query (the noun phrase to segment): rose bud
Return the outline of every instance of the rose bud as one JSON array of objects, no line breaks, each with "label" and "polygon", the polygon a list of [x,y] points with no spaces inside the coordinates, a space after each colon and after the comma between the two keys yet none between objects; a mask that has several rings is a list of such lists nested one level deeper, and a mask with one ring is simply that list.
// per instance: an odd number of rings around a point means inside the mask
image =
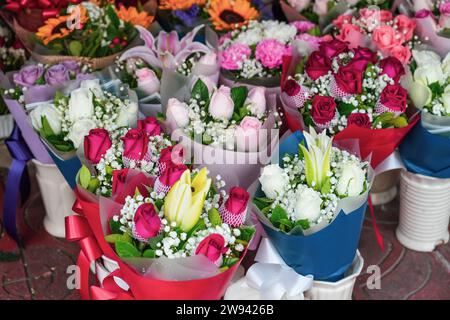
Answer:
[{"label": "rose bud", "polygon": [[363,71],[357,70],[351,66],[341,66],[338,71],[334,76],[334,82],[332,79],[331,87],[331,91],[334,97],[338,97],[341,98],[347,96],[361,93],[362,89]]},{"label": "rose bud", "polygon": [[96,129],[91,129],[88,134],[84,139],[84,152],[85,158],[91,162],[92,164],[96,164],[100,161],[102,157],[112,145],[109,135],[108,131],[102,128],[98,128]]},{"label": "rose bud", "polygon": [[177,144],[179,145],[171,146],[167,147],[162,150],[161,150],[159,159],[158,160],[158,166],[160,175],[164,172],[165,168],[171,165],[175,165],[182,164],[184,159],[184,150],[181,144]]},{"label": "rose bud", "polygon": [[381,60],[380,62],[380,66],[382,70],[381,76],[383,74],[387,74],[390,78],[397,82],[399,81],[401,77],[406,73],[402,64],[397,58],[393,57],[388,57],[386,58]]},{"label": "rose bud", "polygon": [[344,42],[337,39],[334,39],[328,42],[324,42],[319,46],[319,50],[323,55],[325,57],[329,59],[329,61],[340,54],[348,50],[348,45]]},{"label": "rose bud", "polygon": [[304,104],[307,100],[309,95],[308,89],[303,87],[299,84],[293,79],[288,79],[284,84],[282,89],[281,98],[284,104],[289,107],[295,109],[302,108]]},{"label": "rose bud", "polygon": [[222,235],[215,233],[204,238],[199,244],[196,249],[195,254],[198,255],[202,254],[208,258],[212,262],[218,266],[222,265],[222,255],[227,252],[228,248],[225,247],[225,240]]},{"label": "rose bud", "polygon": [[258,150],[258,146],[264,141],[260,141],[259,132],[262,126],[262,122],[255,117],[245,116],[241,122],[240,125],[236,127],[235,134],[236,142],[237,146],[237,150],[245,152],[245,151],[249,151],[253,152]]},{"label": "rose bud", "polygon": [[188,125],[190,120],[189,117],[188,110],[188,106],[183,102],[178,101],[176,98],[169,98],[166,113],[166,118],[169,123],[174,124],[180,128],[183,128]]},{"label": "rose bud", "polygon": [[363,128],[371,128],[372,125],[369,117],[368,114],[364,113],[351,113],[347,118],[347,125],[356,125]]},{"label": "rose bud", "polygon": [[118,170],[114,170],[112,174],[112,195],[115,195],[120,194],[123,192],[128,174],[129,170],[130,169],[126,168],[124,169]]},{"label": "rose bud", "polygon": [[307,74],[312,80],[316,80],[320,77],[328,74],[328,73],[331,69],[331,65],[329,60],[323,53],[319,51],[314,51],[310,56],[307,61],[305,65],[305,70]]},{"label": "rose bud", "polygon": [[331,122],[336,116],[337,112],[336,111],[336,103],[333,97],[316,95],[313,99],[312,102],[311,116],[314,123],[318,128],[323,129],[328,128]]},{"label": "rose bud", "polygon": [[156,118],[150,117],[146,117],[146,118],[142,120],[138,120],[137,125],[138,129],[142,130],[148,134],[150,136],[156,136],[161,135],[161,128]]},{"label": "rose bud", "polygon": [[353,59],[363,59],[373,64],[374,64],[377,62],[378,58],[377,53],[373,51],[368,48],[361,47],[357,47],[357,48],[352,51],[354,51],[354,55]]},{"label": "rose bud", "polygon": [[135,73],[137,77],[137,85],[139,90],[143,91],[146,95],[151,95],[158,92],[160,88],[160,82],[154,71],[148,68],[142,68],[136,70]]},{"label": "rose bud", "polygon": [[173,164],[168,166],[156,180],[155,182],[154,189],[158,194],[162,193],[167,194],[170,189],[175,183],[175,182],[179,180],[181,176],[188,168],[185,164],[179,164],[175,165]]},{"label": "rose bud", "polygon": [[209,108],[209,112],[211,116],[215,119],[229,119],[232,117],[234,110],[234,103],[231,97],[231,88],[222,85],[212,96],[210,101]]},{"label": "rose bud", "polygon": [[123,155],[124,163],[127,167],[130,160],[137,161],[146,160],[150,160],[150,156],[148,154],[148,147],[149,139],[147,135],[143,130],[137,129],[130,129],[125,136],[120,139],[123,141],[123,146],[124,150]]},{"label": "rose bud", "polygon": [[266,105],[265,88],[263,87],[255,87],[250,90],[246,99],[244,105],[249,105],[249,108],[253,115],[258,116],[263,116],[266,110]]},{"label": "rose bud", "polygon": [[386,112],[393,112],[397,116],[406,111],[407,103],[407,98],[408,92],[401,86],[397,84],[393,85],[386,85],[386,86],[381,93],[379,99],[375,108],[375,112],[379,114]]},{"label": "rose bud", "polygon": [[219,209],[220,214],[223,222],[228,224],[233,227],[238,227],[244,223],[246,215],[247,210],[247,206],[250,196],[248,192],[244,189],[240,187],[232,187],[229,192],[229,196],[227,200],[223,203]]},{"label": "rose bud", "polygon": [[158,235],[161,229],[162,224],[154,205],[151,203],[144,203],[139,206],[136,211],[134,217],[133,222],[132,233],[134,238],[143,242],[146,242],[150,238],[152,238]]}]

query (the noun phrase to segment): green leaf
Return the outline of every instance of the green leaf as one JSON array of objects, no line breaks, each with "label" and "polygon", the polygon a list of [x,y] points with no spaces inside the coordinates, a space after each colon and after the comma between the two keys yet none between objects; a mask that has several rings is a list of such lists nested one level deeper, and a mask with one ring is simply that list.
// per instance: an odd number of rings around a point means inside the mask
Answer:
[{"label": "green leaf", "polygon": [[205,229],[206,227],[205,223],[203,219],[199,219],[196,225],[190,230],[189,231],[187,235],[187,238],[189,238],[199,230]]},{"label": "green leaf", "polygon": [[119,241],[123,241],[123,236],[120,234],[110,234],[105,236],[105,240],[109,243],[115,243]]},{"label": "green leaf", "polygon": [[239,261],[239,258],[235,257],[230,257],[232,258],[224,258],[222,265],[222,268],[228,268],[235,264],[235,263]]},{"label": "green leaf", "polygon": [[[205,102],[209,101],[209,93],[208,88],[205,84],[201,79],[198,79],[195,84],[192,90],[191,96],[196,99],[198,99],[201,101],[205,101]],[[199,98],[196,97],[198,96]]]},{"label": "green leaf", "polygon": [[394,118],[392,121],[393,126],[396,128],[400,128],[404,127],[408,125],[408,122],[406,118],[404,117],[401,116]]},{"label": "green leaf", "polygon": [[123,241],[119,241],[115,242],[115,250],[119,257],[124,258],[139,257],[142,255],[139,251],[132,243]]},{"label": "green leaf", "polygon": [[304,230],[308,229],[310,228],[310,224],[308,219],[300,219],[302,220],[298,220],[295,222],[295,226],[299,226]]},{"label": "green leaf", "polygon": [[90,192],[95,193],[95,192],[99,186],[100,184],[100,182],[98,178],[92,178],[89,182],[88,188],[87,188]]},{"label": "green leaf", "polygon": [[122,234],[122,231],[120,229],[121,225],[119,221],[115,221],[112,219],[109,220],[109,226],[112,234],[113,233],[118,234]]},{"label": "green leaf", "polygon": [[319,26],[315,26],[315,27],[308,30],[307,33],[313,36],[321,36],[321,31]]},{"label": "green leaf", "polygon": [[246,86],[242,86],[238,87],[235,87],[231,89],[231,99],[233,100],[235,112],[243,107],[248,94],[248,90]]},{"label": "green leaf", "polygon": [[338,105],[339,114],[342,115],[347,116],[351,114],[351,112],[356,108],[351,104],[349,104],[341,102]]},{"label": "green leaf", "polygon": [[165,114],[161,113],[163,112],[158,112],[156,116],[157,121],[160,122],[164,122],[166,119]]},{"label": "green leaf", "polygon": [[80,56],[83,49],[83,45],[79,41],[75,40],[72,40],[69,44],[69,52],[71,56]]},{"label": "green leaf", "polygon": [[267,207],[270,207],[271,203],[272,205],[273,200],[265,197],[256,197],[253,199],[253,203],[258,207],[258,209],[262,210]]},{"label": "green leaf", "polygon": [[115,11],[113,6],[112,5],[108,5],[106,9],[108,15],[111,20],[112,24],[118,29],[120,25],[120,21]]},{"label": "green leaf", "polygon": [[149,246],[153,249],[155,250],[158,249],[157,244],[157,243],[162,241],[163,237],[163,234],[161,234],[157,236],[152,238],[148,239]]},{"label": "green leaf", "polygon": [[158,199],[154,201],[154,205],[156,206],[158,210],[162,210],[161,209],[164,204],[164,200],[162,199]]},{"label": "green leaf", "polygon": [[208,145],[212,143],[213,141],[211,136],[205,133],[204,133],[202,137],[202,140],[203,144]]},{"label": "green leaf", "polygon": [[239,239],[246,241],[247,243],[250,242],[250,241],[255,233],[255,228],[251,226],[241,226],[240,229],[241,233],[239,237]]},{"label": "green leaf", "polygon": [[155,250],[151,249],[148,249],[144,251],[142,256],[146,258],[154,258],[156,257]]},{"label": "green leaf", "polygon": [[81,186],[85,189],[88,189],[90,182],[91,178],[91,174],[88,168],[84,165],[83,165],[80,170],[79,173],[79,178]]},{"label": "green leaf", "polygon": [[321,193],[324,194],[329,194],[331,189],[331,186],[330,179],[328,176],[323,183],[321,189]]},{"label": "green leaf", "polygon": [[279,225],[281,220],[287,220],[288,218],[288,216],[285,210],[279,205],[277,205],[273,210],[271,215],[270,220],[275,226]]},{"label": "green leaf", "polygon": [[215,208],[213,208],[208,211],[208,216],[209,220],[213,226],[220,226],[222,223],[222,219],[221,219],[219,211]]}]

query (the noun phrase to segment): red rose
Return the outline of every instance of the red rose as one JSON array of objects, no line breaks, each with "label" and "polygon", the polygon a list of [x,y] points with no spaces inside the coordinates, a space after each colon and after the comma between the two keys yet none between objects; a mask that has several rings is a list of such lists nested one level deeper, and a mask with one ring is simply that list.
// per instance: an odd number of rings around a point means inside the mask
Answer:
[{"label": "red rose", "polygon": [[378,113],[386,112],[387,111],[397,113],[401,113],[405,112],[407,105],[407,97],[408,93],[403,87],[397,84],[392,85],[387,85],[381,93],[380,97],[379,102],[382,105],[378,107],[374,110]]},{"label": "red rose", "polygon": [[322,76],[326,75],[331,69],[331,65],[329,60],[324,54],[319,51],[314,51],[310,56],[307,61],[305,66],[305,70],[309,77],[313,80],[315,80]]},{"label": "red rose", "polygon": [[14,43],[12,44],[12,48],[17,50],[18,49],[25,49],[24,45],[22,43],[19,39],[15,39]]},{"label": "red rose", "polygon": [[347,68],[356,70],[360,72],[360,73],[364,73],[369,63],[369,61],[364,58],[359,58],[357,59],[353,58],[346,66]]},{"label": "red rose", "polygon": [[405,71],[403,65],[397,58],[390,56],[380,61],[380,66],[382,70],[381,74],[385,74],[387,75],[395,81],[397,82],[400,80],[401,76],[405,74]]},{"label": "red rose", "polygon": [[301,86],[293,79],[288,79],[284,84],[283,88],[283,92],[284,92],[290,96],[294,96],[298,94],[300,92]]},{"label": "red rose", "polygon": [[160,165],[164,165],[166,166],[170,165],[175,164],[175,165],[184,163],[183,162],[184,154],[184,150],[182,146],[180,144],[173,146],[171,146],[167,147],[162,150],[159,157],[158,162]]},{"label": "red rose", "polygon": [[142,120],[138,120],[137,125],[138,129],[142,130],[148,134],[150,136],[156,136],[161,134],[161,128],[156,118],[150,117],[146,117],[146,118]]},{"label": "red rose", "polygon": [[114,170],[112,174],[112,193],[113,195],[120,194],[123,192],[128,174],[129,173],[129,169],[125,168],[125,169],[118,170]]},{"label": "red rose", "polygon": [[374,64],[378,61],[378,57],[376,52],[373,51],[368,48],[363,47],[359,47],[355,49],[354,50],[354,58],[352,59],[363,59],[373,64]]},{"label": "red rose", "polygon": [[363,71],[359,70],[353,65],[341,66],[338,71],[334,76],[336,83],[340,90],[347,94],[361,94],[362,90]]},{"label": "red rose", "polygon": [[348,44],[344,42],[337,39],[334,39],[328,42],[322,42],[319,47],[319,51],[326,57],[330,60],[335,57],[339,55],[339,54],[348,50]]},{"label": "red rose", "polygon": [[88,134],[84,139],[84,152],[85,158],[93,164],[97,164],[101,159],[101,158],[111,146],[112,144],[107,130],[100,128],[95,129],[91,129]]},{"label": "red rose", "polygon": [[158,178],[160,182],[162,185],[170,187],[174,185],[176,181],[178,181],[183,173],[184,172],[188,169],[186,165],[182,164],[172,164],[167,167],[164,171]]},{"label": "red rose", "polygon": [[148,147],[149,139],[147,135],[143,130],[137,129],[130,129],[125,136],[120,139],[123,141],[124,151],[123,156],[130,160],[134,160],[138,161],[144,159],[148,151]]},{"label": "red rose", "polygon": [[133,228],[133,235],[139,240],[146,240],[153,237],[157,236],[161,228],[161,221],[155,208],[152,203],[144,203],[138,207],[136,211],[133,219],[134,223]]},{"label": "red rose", "polygon": [[209,235],[200,242],[195,252],[196,255],[202,254],[206,256],[210,261],[216,264],[220,264],[222,255],[228,250],[225,246],[225,240],[222,235],[215,233]]},{"label": "red rose", "polygon": [[312,102],[311,116],[315,124],[321,127],[326,127],[329,123],[335,116],[336,112],[336,103],[333,97],[315,95]]},{"label": "red rose", "polygon": [[246,190],[240,187],[232,187],[229,192],[229,196],[226,202],[225,203],[225,208],[231,213],[236,215],[241,213],[245,211],[246,210],[250,195],[249,194]]},{"label": "red rose", "polygon": [[369,117],[368,114],[364,113],[351,113],[347,118],[347,125],[351,125],[352,124],[356,125],[360,127],[367,128],[371,128],[372,125]]}]

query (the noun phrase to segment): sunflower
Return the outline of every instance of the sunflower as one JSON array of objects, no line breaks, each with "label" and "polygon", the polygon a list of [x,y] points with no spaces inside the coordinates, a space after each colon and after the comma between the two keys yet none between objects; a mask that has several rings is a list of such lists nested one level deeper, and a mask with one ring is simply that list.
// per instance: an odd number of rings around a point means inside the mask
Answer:
[{"label": "sunflower", "polygon": [[134,7],[124,8],[126,7],[122,5],[118,10],[116,8],[116,12],[119,18],[124,21],[132,24],[141,26],[145,28],[148,28],[154,20],[154,16],[149,15],[148,13],[144,11],[140,12]]},{"label": "sunflower", "polygon": [[164,10],[186,10],[190,8],[194,5],[203,6],[206,4],[206,0],[161,0],[159,5],[159,9]]},{"label": "sunflower", "polygon": [[211,20],[216,30],[231,30],[246,24],[251,20],[257,19],[259,15],[258,11],[252,6],[250,0],[211,0],[210,7],[209,5],[208,11]]},{"label": "sunflower", "polygon": [[[64,38],[69,35],[72,31],[76,29],[76,25],[73,27],[69,27],[69,24],[73,24],[74,20],[74,14],[68,14],[70,15],[61,16],[53,18],[50,18],[45,21],[44,25],[40,27],[36,33],[36,36],[46,45],[52,41],[56,39],[60,39]],[[78,7],[80,10],[80,19],[78,25],[84,25],[88,18],[86,9],[80,5]]]}]

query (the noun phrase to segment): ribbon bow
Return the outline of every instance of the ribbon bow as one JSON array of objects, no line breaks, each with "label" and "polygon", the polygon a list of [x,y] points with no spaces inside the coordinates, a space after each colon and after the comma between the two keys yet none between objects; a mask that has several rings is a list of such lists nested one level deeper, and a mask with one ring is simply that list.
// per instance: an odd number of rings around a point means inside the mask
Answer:
[{"label": "ribbon bow", "polygon": [[268,238],[263,238],[255,258],[256,263],[249,268],[246,275],[247,285],[259,291],[261,299],[268,300],[279,300],[283,298],[292,299],[303,299],[303,293],[311,288],[313,284],[313,275],[303,276],[295,272],[291,267],[287,266]]}]

